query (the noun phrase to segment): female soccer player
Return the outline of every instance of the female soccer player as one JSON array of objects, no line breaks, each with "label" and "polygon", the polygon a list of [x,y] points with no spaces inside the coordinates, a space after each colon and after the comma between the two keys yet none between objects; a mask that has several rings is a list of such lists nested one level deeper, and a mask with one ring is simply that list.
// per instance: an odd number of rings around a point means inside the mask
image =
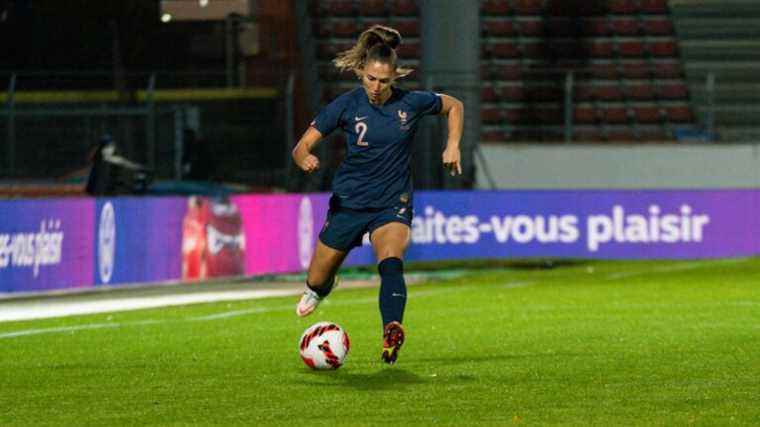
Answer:
[{"label": "female soccer player", "polygon": [[393,86],[396,79],[408,75],[412,70],[398,67],[395,49],[401,42],[401,34],[392,28],[376,25],[363,32],[354,47],[339,54],[333,62],[341,71],[352,70],[362,82],[361,86],[340,96],[322,109],[293,150],[293,161],[307,174],[320,168],[319,159],[311,153],[316,144],[338,127],[347,135],[347,152],[333,179],[333,193],[326,221],[321,231],[307,275],[306,289],[295,310],[299,316],[309,315],[336,285],[336,272],[352,248],[361,245],[363,235],[368,231],[377,260],[381,282],[379,303],[383,325],[383,361],[393,364],[404,341],[402,322],[406,299],[406,286],[403,275],[403,255],[410,242],[412,215],[412,185],[410,173],[411,144],[420,119],[426,115],[442,114],[448,116],[448,142],[442,156],[443,165],[452,175],[461,174],[459,145],[463,126],[463,104],[452,96],[430,92],[402,90]]}]

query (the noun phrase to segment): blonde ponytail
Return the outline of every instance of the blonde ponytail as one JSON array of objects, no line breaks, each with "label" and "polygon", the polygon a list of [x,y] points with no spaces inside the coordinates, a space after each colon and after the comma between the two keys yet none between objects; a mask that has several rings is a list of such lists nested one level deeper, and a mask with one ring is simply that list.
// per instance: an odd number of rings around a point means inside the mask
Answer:
[{"label": "blonde ponytail", "polygon": [[350,49],[339,53],[333,61],[333,63],[341,72],[349,70],[353,71],[359,76],[361,71],[366,64],[367,54],[372,47],[380,44],[384,44],[394,51],[393,59],[391,65],[396,68],[396,74],[400,77],[405,77],[414,71],[411,69],[399,67],[396,62],[395,50],[402,40],[400,33],[396,30],[386,26],[378,25],[374,25],[361,33],[355,45]]}]

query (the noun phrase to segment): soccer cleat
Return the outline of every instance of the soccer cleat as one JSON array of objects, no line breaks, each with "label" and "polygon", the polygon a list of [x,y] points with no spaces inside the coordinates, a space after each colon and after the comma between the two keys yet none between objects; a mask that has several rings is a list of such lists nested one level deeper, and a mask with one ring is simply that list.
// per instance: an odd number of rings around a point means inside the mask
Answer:
[{"label": "soccer cleat", "polygon": [[299,317],[304,317],[312,313],[323,299],[315,292],[311,289],[307,288],[303,294],[296,308],[296,312]]},{"label": "soccer cleat", "polygon": [[394,321],[387,324],[384,329],[383,340],[383,347],[382,360],[386,363],[391,364],[395,363],[400,349],[404,342],[405,336],[404,330],[401,324],[396,321]]},{"label": "soccer cleat", "polygon": [[[304,317],[312,313],[326,296],[325,297],[321,297],[314,291],[307,286],[305,291],[296,307],[296,312],[299,317]],[[338,285],[339,281],[338,277],[335,276],[332,286],[330,290],[331,292]]]}]

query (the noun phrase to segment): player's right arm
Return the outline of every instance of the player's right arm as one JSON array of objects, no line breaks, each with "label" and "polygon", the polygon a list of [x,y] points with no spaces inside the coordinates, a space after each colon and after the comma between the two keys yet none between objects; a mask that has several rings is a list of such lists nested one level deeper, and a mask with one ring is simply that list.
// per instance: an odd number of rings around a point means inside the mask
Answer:
[{"label": "player's right arm", "polygon": [[313,149],[322,138],[322,134],[314,127],[310,126],[302,136],[292,152],[292,156],[294,161],[297,166],[307,173],[311,173],[315,171],[319,168],[319,159],[311,153]]}]

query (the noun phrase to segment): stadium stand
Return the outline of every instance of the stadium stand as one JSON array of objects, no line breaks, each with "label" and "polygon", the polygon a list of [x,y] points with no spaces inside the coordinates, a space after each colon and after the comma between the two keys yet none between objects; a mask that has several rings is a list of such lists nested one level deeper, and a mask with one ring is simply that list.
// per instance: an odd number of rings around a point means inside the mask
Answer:
[{"label": "stadium stand", "polygon": [[564,81],[567,73],[573,71],[573,141],[665,141],[675,139],[674,130],[679,127],[693,127],[694,121],[689,98],[689,89],[684,79],[674,27],[666,0],[557,1],[527,0],[485,0],[481,2],[482,118],[482,140],[494,142],[509,141],[560,141],[564,132]]},{"label": "stadium stand", "polygon": [[760,9],[756,0],[675,0],[671,2],[674,23],[681,40],[681,49],[686,75],[696,111],[703,122],[709,121],[710,101],[707,86],[707,75],[712,72],[715,78],[712,109],[713,107],[716,138],[725,141],[757,141],[760,136],[760,127],[757,123],[757,116],[760,111],[760,75],[756,70],[760,62]]},{"label": "stadium stand", "polygon": [[[573,139],[577,141],[666,141],[674,139],[674,130],[679,127],[693,127],[694,120],[672,20],[665,0],[558,1],[554,0],[481,0],[481,139],[488,142],[545,141],[561,141],[564,135],[565,79],[568,72],[573,71]],[[419,69],[421,55],[420,24],[420,6],[413,0],[313,0],[310,7],[313,32],[317,40],[317,60],[320,78],[322,102],[327,102],[345,89],[355,86],[355,77],[350,73],[338,74],[329,62],[335,54],[350,47],[361,30],[375,23],[390,25],[400,30],[406,39],[398,52],[405,65]],[[415,72],[402,84],[413,89],[420,86],[419,75]]]}]

